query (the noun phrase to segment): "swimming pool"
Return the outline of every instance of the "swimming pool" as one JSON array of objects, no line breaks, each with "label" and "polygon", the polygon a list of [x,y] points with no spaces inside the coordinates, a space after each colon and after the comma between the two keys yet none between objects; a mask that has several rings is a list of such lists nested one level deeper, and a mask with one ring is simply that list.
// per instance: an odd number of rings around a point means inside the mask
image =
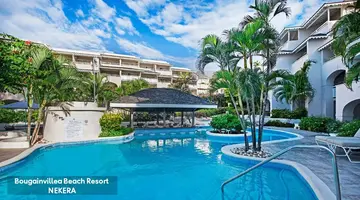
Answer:
[{"label": "swimming pool", "polygon": [[[1,172],[0,193],[0,199],[10,200],[25,199],[54,200],[63,199],[115,199],[128,200],[156,199],[160,200],[169,199],[179,200],[188,199],[221,199],[220,186],[222,182],[255,164],[249,161],[228,159],[222,156],[220,148],[229,143],[213,142],[209,140],[204,132],[199,132],[194,129],[163,129],[161,130],[138,130],[132,142],[123,144],[112,141],[91,144],[67,145],[43,148],[35,151],[22,163]],[[290,199],[294,200],[301,199],[317,199],[311,188],[298,172],[289,166],[277,165],[266,165],[243,177],[230,184],[226,187],[226,199]],[[104,196],[99,195],[93,196],[12,196],[6,195],[7,184],[3,181],[10,176],[118,176],[118,195]],[[267,132],[263,135],[271,135],[271,132]]]}]

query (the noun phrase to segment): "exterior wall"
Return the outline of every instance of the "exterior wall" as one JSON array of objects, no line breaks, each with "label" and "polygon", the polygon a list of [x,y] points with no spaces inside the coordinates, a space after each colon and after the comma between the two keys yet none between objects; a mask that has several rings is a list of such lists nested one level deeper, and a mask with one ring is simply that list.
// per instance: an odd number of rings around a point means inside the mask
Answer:
[{"label": "exterior wall", "polygon": [[[295,44],[299,44],[303,41],[307,39],[307,54],[297,60],[296,53],[285,53],[278,55],[277,65],[274,69],[285,69],[293,73],[294,73],[300,69],[306,60],[313,60],[317,62],[311,66],[309,73],[309,80],[315,90],[315,95],[312,101],[307,103],[307,108],[310,115],[331,117],[335,117],[340,120],[351,120],[360,117],[360,103],[360,83],[353,84],[353,91],[346,88],[344,84],[334,86],[334,81],[337,76],[347,70],[340,57],[334,57],[329,44],[333,38],[328,35],[336,21],[330,21],[328,16],[325,18],[323,13],[324,23],[318,23],[310,27],[299,27],[298,42],[290,41],[286,42],[284,46],[290,47],[286,50],[294,50],[290,48],[295,48]],[[278,108],[289,108],[289,105],[285,105],[278,102],[272,97],[272,91],[269,92],[270,98],[271,109]],[[345,2],[342,6],[342,15],[346,14],[345,9],[349,2]],[[334,8],[329,6],[322,12],[329,16],[328,9]],[[308,38],[314,35],[321,35],[321,37]],[[334,100],[336,101],[336,105],[334,107]]]},{"label": "exterior wall", "polygon": [[98,108],[96,104],[90,102],[86,105],[81,102],[74,102],[74,106],[70,108],[70,114],[69,118],[77,120],[83,122],[83,133],[82,137],[78,137],[70,139],[65,138],[65,119],[66,117],[63,111],[58,107],[49,107],[49,111],[46,117],[46,123],[44,129],[44,139],[52,142],[56,142],[77,140],[81,140],[94,139],[98,138],[101,131],[101,126],[100,128],[99,120],[103,114],[105,110],[104,108]]},{"label": "exterior wall", "polygon": [[321,57],[321,53],[317,49],[321,46],[323,45],[323,41],[321,39],[319,40],[310,40],[307,45],[308,58],[311,60],[315,61],[317,63],[313,63],[310,69],[309,74],[309,80],[315,90],[315,95],[311,102],[308,103],[308,107],[307,107],[309,116],[310,115],[321,116],[322,114],[322,85],[321,76],[322,72]]},{"label": "exterior wall", "polygon": [[350,121],[354,119],[354,114],[358,116],[359,116],[359,113],[353,113],[359,110],[354,108],[358,108],[360,104],[360,83],[354,83],[352,87],[352,91],[347,88],[344,84],[338,85],[336,87],[336,119],[344,121]]}]

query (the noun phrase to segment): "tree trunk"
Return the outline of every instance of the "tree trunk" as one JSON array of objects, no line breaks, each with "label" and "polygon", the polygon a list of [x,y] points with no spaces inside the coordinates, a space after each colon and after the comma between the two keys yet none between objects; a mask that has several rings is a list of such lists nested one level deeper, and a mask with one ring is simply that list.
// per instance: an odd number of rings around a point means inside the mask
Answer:
[{"label": "tree trunk", "polygon": [[[266,100],[267,102],[268,95],[269,81],[265,79],[264,97],[262,107],[260,108],[262,111],[262,115],[258,117],[262,118],[261,119],[261,121],[259,124],[259,133],[258,142],[258,150],[261,151],[261,146],[263,133],[263,129],[265,116]],[[266,56],[267,61],[266,78],[269,76],[271,68],[269,60],[270,58],[270,53],[269,49],[267,49]]]},{"label": "tree trunk", "polygon": [[239,89],[238,93],[239,105],[240,105],[241,113],[241,117],[240,122],[244,132],[244,139],[245,147],[245,151],[248,151],[249,149],[249,142],[247,136],[247,129],[244,111],[244,109],[241,96],[240,91]]},{"label": "tree trunk", "polygon": [[253,150],[257,150],[256,143],[257,139],[256,141],[256,121],[255,114],[256,116],[255,107],[255,99],[254,94],[251,95],[252,99],[251,101],[252,113],[252,122],[253,120],[252,127],[252,136]]},{"label": "tree trunk", "polygon": [[40,125],[43,117],[45,105],[46,105],[46,100],[44,100],[41,104],[38,111],[39,112],[35,127],[33,132],[33,136],[31,142],[31,146],[32,146],[37,142],[39,130],[40,130]]},{"label": "tree trunk", "polygon": [[32,93],[33,87],[31,83],[29,89],[27,92],[27,105],[28,109],[27,118],[27,141],[31,142],[30,141],[31,133],[31,120],[32,114],[33,100]]}]

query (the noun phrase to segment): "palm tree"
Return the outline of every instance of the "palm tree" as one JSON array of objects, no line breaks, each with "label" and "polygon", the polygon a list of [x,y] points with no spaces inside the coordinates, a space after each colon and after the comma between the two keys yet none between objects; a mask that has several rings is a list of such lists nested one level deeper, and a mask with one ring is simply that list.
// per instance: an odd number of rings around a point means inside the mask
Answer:
[{"label": "palm tree", "polygon": [[33,59],[37,61],[42,61],[36,58],[42,58],[42,56],[46,55],[46,59],[41,63],[40,71],[41,69],[41,75],[33,82],[34,86],[33,93],[35,98],[39,104],[39,114],[36,120],[35,128],[32,135],[31,142],[31,146],[37,142],[39,129],[41,121],[43,121],[46,106],[55,105],[61,107],[65,113],[65,114],[69,114],[69,107],[71,104],[66,102],[73,99],[76,94],[75,88],[79,88],[83,86],[84,82],[80,74],[75,67],[70,64],[67,60],[62,57],[56,57],[52,54],[50,50],[46,49],[42,49],[34,53]]},{"label": "palm tree", "polygon": [[304,62],[303,66],[300,70],[293,74],[288,73],[283,75],[281,80],[279,80],[274,83],[275,88],[273,92],[274,96],[277,100],[281,102],[284,100],[289,104],[293,104],[297,107],[304,108],[305,106],[305,101],[308,99],[310,102],[312,100],[315,94],[315,91],[312,86],[308,78],[308,74],[310,69],[311,64],[315,61],[307,60],[309,61]]},{"label": "palm tree", "polygon": [[[262,54],[265,59],[266,68],[266,72],[265,76],[268,77],[273,66],[271,60],[273,61],[279,47],[279,43],[277,38],[278,34],[275,28],[271,24],[271,20],[276,16],[283,13],[288,17],[290,14],[290,8],[286,6],[287,4],[287,0],[255,0],[255,4],[250,6],[251,9],[255,10],[255,15],[253,16],[247,15],[240,24],[241,27],[245,27],[249,24],[259,21],[262,21],[263,25],[261,32],[263,33],[265,39],[262,42],[264,46],[263,54]],[[260,114],[259,129],[258,146],[258,150],[261,150],[261,145],[263,128],[265,116],[265,103],[268,97],[269,83],[267,79],[263,79],[266,81],[261,90],[260,99]]]},{"label": "palm tree", "polygon": [[187,72],[181,72],[179,78],[174,82],[169,85],[169,87],[173,88],[178,89],[184,92],[191,93],[190,87],[189,86],[196,78],[191,73]]},{"label": "palm tree", "polygon": [[334,42],[333,40],[332,48],[335,54],[341,56],[344,63],[348,69],[346,76],[345,81],[346,86],[351,89],[353,81],[358,81],[360,76],[360,64],[359,60],[355,61],[355,57],[360,54],[360,25],[359,27],[360,19],[360,0],[354,3],[354,10],[349,14],[344,16],[334,25],[333,32]]},{"label": "palm tree", "polygon": [[135,79],[137,80],[126,81],[122,82],[120,87],[116,90],[120,93],[119,94],[123,96],[128,95],[141,90],[144,89],[149,88],[152,86],[146,80],[142,79]]}]

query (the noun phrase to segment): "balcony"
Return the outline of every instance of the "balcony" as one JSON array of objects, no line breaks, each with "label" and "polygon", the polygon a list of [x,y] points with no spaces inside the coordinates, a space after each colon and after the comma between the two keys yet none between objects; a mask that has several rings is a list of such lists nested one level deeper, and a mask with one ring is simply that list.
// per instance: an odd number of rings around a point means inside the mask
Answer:
[{"label": "balcony", "polygon": [[122,78],[119,76],[112,75],[108,75],[107,77],[109,82],[111,82],[117,84],[119,86],[121,83]]},{"label": "balcony", "polygon": [[304,62],[308,60],[308,55],[306,54],[302,56],[295,61],[293,62],[291,71],[294,72],[298,71],[302,66],[303,66]]},{"label": "balcony", "polygon": [[140,77],[136,75],[121,75],[121,80],[124,81],[129,81],[139,79]]},{"label": "balcony", "polygon": [[90,61],[75,61],[75,63],[76,67],[80,70],[90,71],[93,70],[92,62]]},{"label": "balcony", "polygon": [[171,76],[172,74],[172,72],[168,70],[160,70],[158,69],[155,71],[160,73],[160,75],[166,75]]},{"label": "balcony", "polygon": [[122,63],[121,66],[121,67],[130,68],[136,69],[140,69],[138,65],[136,64],[126,64]]},{"label": "balcony", "polygon": [[157,85],[158,88],[168,88],[171,83],[169,82],[158,82]]},{"label": "balcony", "polygon": [[335,57],[323,63],[323,74],[329,74],[329,75],[338,70],[346,70],[346,68],[342,61],[342,60],[340,56],[336,57]]},{"label": "balcony", "polygon": [[151,84],[157,84],[158,83],[158,79],[156,78],[148,78],[140,77]]},{"label": "balcony", "polygon": [[109,66],[112,67],[110,66],[120,67],[120,63],[118,62],[103,61],[101,61],[101,65],[105,66]]},{"label": "balcony", "polygon": [[333,26],[336,22],[337,21],[327,21],[324,23],[318,28],[313,32],[309,35],[325,34],[326,34],[331,31],[331,30]]}]

